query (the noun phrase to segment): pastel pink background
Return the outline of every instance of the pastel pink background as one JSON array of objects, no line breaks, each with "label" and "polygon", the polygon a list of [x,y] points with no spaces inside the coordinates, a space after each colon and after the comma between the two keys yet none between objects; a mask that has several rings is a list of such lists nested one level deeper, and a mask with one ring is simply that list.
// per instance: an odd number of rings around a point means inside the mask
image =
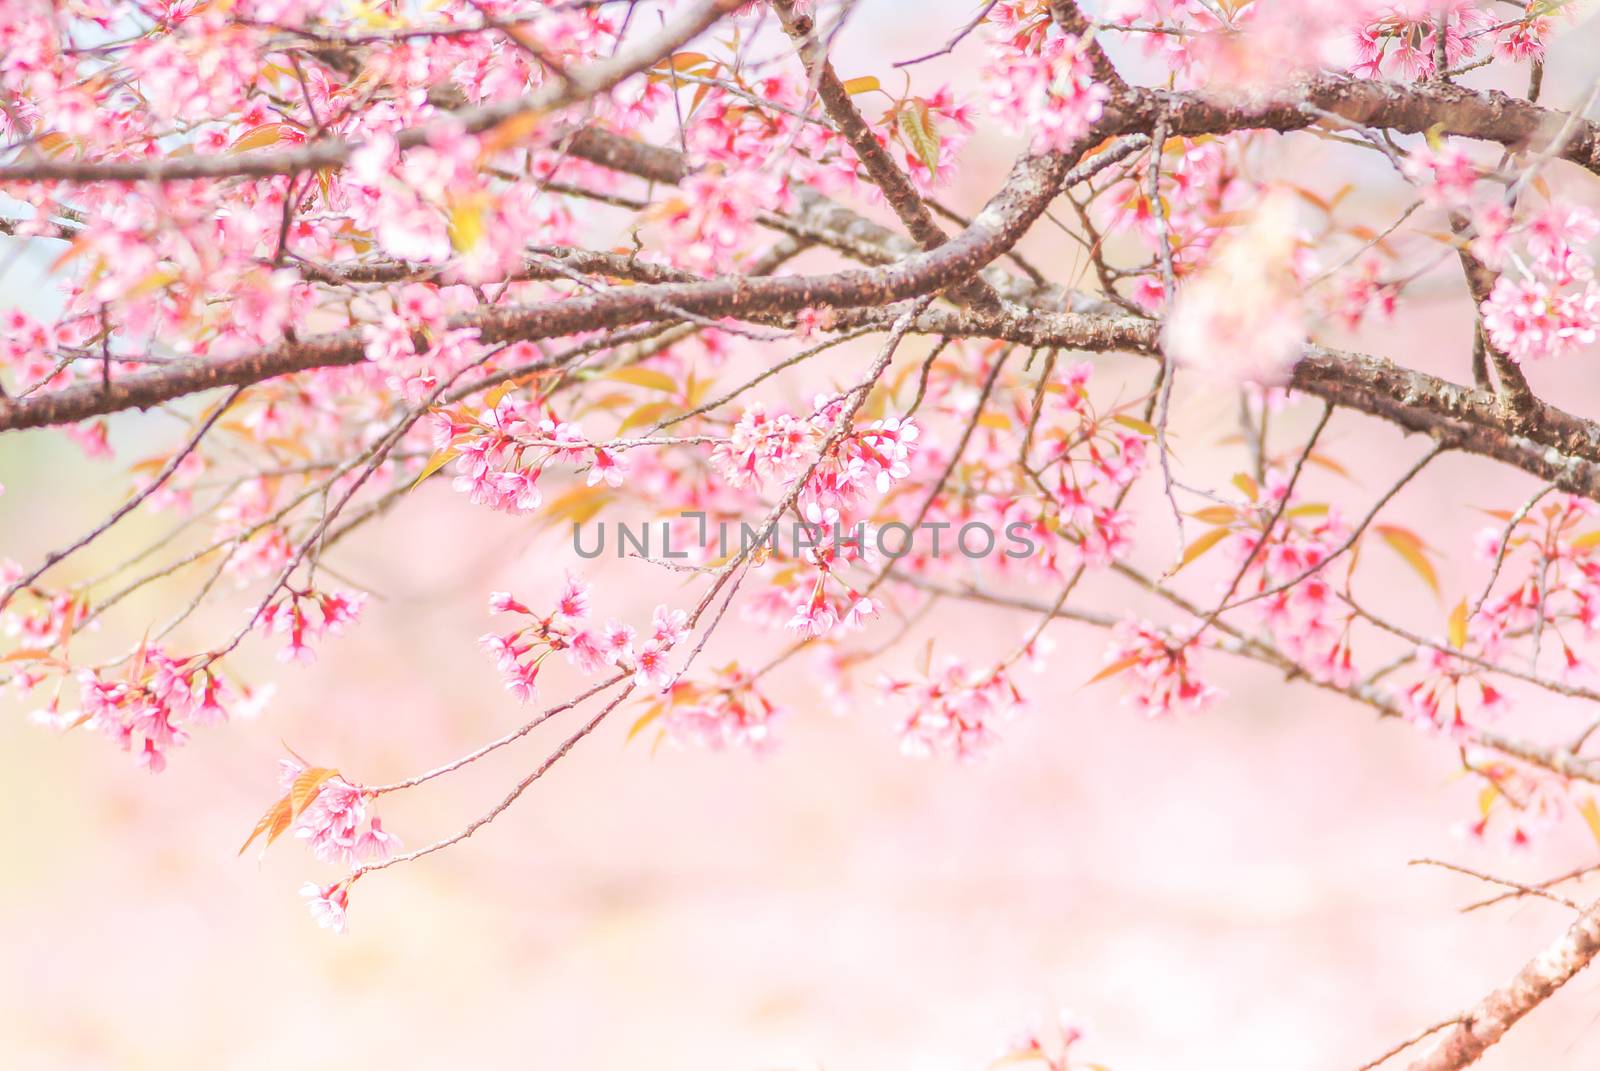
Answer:
[{"label": "pastel pink background", "polygon": [[[274,766],[285,745],[371,783],[404,777],[467,751],[523,719],[476,646],[488,590],[553,591],[566,543],[431,487],[333,559],[378,594],[361,625],[307,669],[279,670],[258,646],[246,664],[281,687],[263,718],[201,733],[154,779],[92,735],[59,737],[25,723],[26,706],[4,699],[0,744],[0,1063],[12,1068],[607,1067],[953,1071],[985,1067],[1016,1029],[1069,1005],[1091,1026],[1083,1055],[1114,1068],[1349,1070],[1496,987],[1567,924],[1564,909],[1539,902],[1456,915],[1485,890],[1470,879],[1405,864],[1429,855],[1531,881],[1592,859],[1595,846],[1578,824],[1517,857],[1459,841],[1450,828],[1473,812],[1472,788],[1454,780],[1451,748],[1344,702],[1216,655],[1209,663],[1231,695],[1215,712],[1189,720],[1147,723],[1119,704],[1116,684],[1085,686],[1104,650],[1100,633],[1059,624],[1051,674],[1029,681],[1036,703],[987,761],[970,767],[901,758],[890,713],[866,698],[847,716],[829,711],[804,660],[781,673],[776,693],[794,710],[774,756],[714,755],[623,741],[629,716],[615,718],[490,828],[451,851],[361,881],[344,940],[314,928],[295,890],[308,878],[333,876],[285,840],[260,862],[234,852],[275,791]],[[0,553],[29,561],[74,535],[119,500],[122,478],[38,433],[0,448]],[[1451,458],[1398,499],[1391,514],[1440,546],[1449,601],[1481,582],[1469,548],[1483,508],[1518,504],[1532,484],[1487,464]],[[489,806],[564,736],[565,721],[457,776],[384,802],[385,824],[416,846],[457,829]],[[1600,975],[1582,975],[1485,1058],[1486,1069],[1585,1068],[1600,1062]],[[865,4],[840,64],[852,75],[881,68],[870,43],[893,41],[896,57],[938,45],[970,12],[966,4]],[[1437,309],[1352,342],[1460,378],[1469,338],[1457,284],[1441,273]],[[1312,485],[1359,511],[1423,446],[1346,415],[1330,429],[1327,449],[1359,474],[1357,486],[1317,473]],[[1237,465],[1227,398],[1196,389],[1174,430],[1188,465],[1218,483]],[[1002,652],[1030,622],[999,610],[945,608],[923,632],[976,658]],[[1419,632],[1440,632],[1446,608],[1407,572],[1371,553],[1363,586]],[[614,564],[593,575],[599,612],[642,615],[679,585],[642,564]],[[1402,207],[1391,180],[1299,142],[1293,163],[1331,187],[1348,176],[1373,214]],[[1582,413],[1598,406],[1587,356],[1535,374],[1537,388]],[[1597,37],[1586,23],[1558,51],[1545,94],[1563,104],[1577,93]],[[1167,565],[1175,538],[1161,501],[1139,502],[1143,565]],[[84,557],[79,576],[112,564],[161,524],[137,522]],[[783,639],[729,626],[707,658],[760,657]],[[1519,708],[1517,728],[1553,738],[1577,713],[1534,701]],[[1028,248],[1071,278],[1074,249],[1042,228]],[[950,197],[976,205],[998,174],[978,164]],[[1010,148],[980,128],[968,158],[1000,162]],[[945,71],[971,81],[960,55]],[[233,604],[211,626],[236,625]],[[1310,406],[1288,419],[1305,431]],[[1133,361],[1102,359],[1108,375]]]}]

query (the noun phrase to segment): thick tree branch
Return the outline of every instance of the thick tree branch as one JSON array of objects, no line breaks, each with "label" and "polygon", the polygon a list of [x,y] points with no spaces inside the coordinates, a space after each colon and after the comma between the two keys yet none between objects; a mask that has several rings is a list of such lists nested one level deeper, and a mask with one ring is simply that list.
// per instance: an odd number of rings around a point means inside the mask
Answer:
[{"label": "thick tree branch", "polygon": [[[1556,156],[1600,174],[1600,126],[1496,91],[1476,91],[1441,82],[1404,84],[1323,74],[1241,103],[1204,95],[1133,87],[1115,96],[1098,128],[1101,134],[1148,133],[1165,112],[1171,136],[1219,134],[1248,129],[1300,130],[1315,124],[1324,112],[1356,124],[1413,134],[1435,129],[1442,135],[1466,137],[1496,143],[1515,150],[1557,148]],[[265,150],[236,155],[105,162],[31,159],[0,166],[0,183],[43,181],[129,182],[283,175],[345,165],[358,143],[326,139],[292,150]],[[699,33],[738,0],[717,0],[696,8],[674,30],[617,57],[573,74],[570,81],[522,98],[451,113],[450,120],[478,133],[519,115],[553,110],[597,94],[657,61]],[[653,179],[670,182],[668,158],[593,160],[598,145],[578,145],[574,155],[638,174],[647,166]],[[424,124],[399,134],[401,147],[424,144],[432,128]],[[1558,146],[1557,139],[1570,124],[1571,130]]]},{"label": "thick tree branch", "polygon": [[[316,141],[294,150],[268,150],[242,154],[154,158],[149,160],[105,162],[31,159],[0,166],[0,183],[25,181],[128,182],[245,177],[261,178],[344,166],[361,143],[341,139]],[[744,0],[702,0],[672,20],[660,33],[619,50],[617,54],[560,78],[530,95],[455,111],[445,120],[477,134],[514,118],[551,112],[593,98],[658,62],[699,35],[742,4]],[[436,127],[431,123],[401,131],[397,137],[401,149],[424,144]]]},{"label": "thick tree branch", "polygon": [[[889,154],[855,106],[849,92],[828,60],[825,43],[817,38],[812,16],[796,12],[791,0],[774,0],[774,7],[807,72],[814,81],[823,106],[897,216],[923,249],[934,249],[949,239],[935,220],[910,179]],[[984,307],[994,307],[999,301],[992,289],[979,277],[956,293]]]},{"label": "thick tree branch", "polygon": [[1600,901],[1590,907],[1566,932],[1524,966],[1506,986],[1489,994],[1468,1011],[1436,1044],[1428,1054],[1410,1065],[1410,1071],[1458,1071],[1476,1062],[1487,1049],[1496,1043],[1514,1024],[1557,991],[1600,953]]},{"label": "thick tree branch", "polygon": [[[452,318],[451,327],[476,330],[484,343],[547,338],[632,325],[661,317],[663,305],[705,317],[792,312],[812,306],[880,306],[943,289],[969,277],[1009,249],[1043,212],[1068,172],[1068,159],[1057,153],[1022,157],[1001,189],[965,231],[937,249],[879,268],[849,270],[831,274],[776,277],[729,277],[706,282],[635,286],[534,306],[484,308]],[[0,432],[77,421],[129,408],[145,408],[196,391],[251,382],[315,368],[353,364],[365,359],[361,334],[352,330],[293,341],[241,356],[190,361],[123,377],[109,385],[84,383],[24,399],[0,402]]]}]

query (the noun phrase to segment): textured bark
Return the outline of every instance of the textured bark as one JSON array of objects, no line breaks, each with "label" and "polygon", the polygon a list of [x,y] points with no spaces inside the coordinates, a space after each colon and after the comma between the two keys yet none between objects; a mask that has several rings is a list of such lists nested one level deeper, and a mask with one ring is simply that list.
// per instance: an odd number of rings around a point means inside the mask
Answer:
[{"label": "textured bark", "polygon": [[[789,0],[775,0],[774,7],[808,74],[813,79],[824,108],[894,212],[923,249],[934,249],[948,240],[948,236],[936,222],[907,174],[903,172],[856,108],[851,96],[827,57],[824,43],[816,38],[812,17],[797,13]],[[992,308],[999,302],[996,293],[979,277],[959,288],[955,296]]]},{"label": "textured bark", "polygon": [[[966,230],[946,244],[883,267],[826,274],[773,277],[729,277],[705,282],[637,286],[535,306],[484,308],[453,317],[451,327],[476,329],[486,343],[548,338],[673,318],[668,306],[706,317],[791,312],[814,306],[879,306],[942,289],[970,277],[1010,248],[1043,212],[1068,172],[1068,159],[1054,153],[1021,158],[1002,188]],[[247,355],[190,361],[121,377],[107,385],[84,383],[18,400],[0,400],[0,431],[72,422],[128,408],[145,408],[195,391],[248,383],[313,368],[353,364],[365,359],[359,332],[346,331],[281,344]]]},{"label": "textured bark", "polygon": [[1512,1026],[1551,995],[1591,962],[1600,950],[1600,901],[1590,907],[1566,932],[1522,968],[1506,986],[1489,994],[1463,1016],[1462,1021],[1448,1030],[1429,1053],[1411,1064],[1410,1071],[1457,1071],[1476,1062],[1487,1049],[1498,1041]]}]

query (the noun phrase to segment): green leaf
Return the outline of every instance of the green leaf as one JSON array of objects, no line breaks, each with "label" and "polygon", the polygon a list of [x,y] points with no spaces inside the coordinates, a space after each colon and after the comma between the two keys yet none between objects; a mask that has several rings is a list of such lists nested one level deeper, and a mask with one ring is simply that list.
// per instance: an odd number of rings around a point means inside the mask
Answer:
[{"label": "green leaf", "polygon": [[939,158],[940,142],[925,103],[920,100],[912,100],[897,112],[896,120],[902,135],[924,165],[931,171],[936,171]]}]

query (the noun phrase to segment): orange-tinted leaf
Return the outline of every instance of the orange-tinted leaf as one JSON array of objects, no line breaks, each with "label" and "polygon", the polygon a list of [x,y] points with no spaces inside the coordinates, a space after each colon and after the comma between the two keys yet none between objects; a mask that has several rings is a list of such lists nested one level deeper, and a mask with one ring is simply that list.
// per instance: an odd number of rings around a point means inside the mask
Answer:
[{"label": "orange-tinted leaf", "polygon": [[1309,461],[1348,479],[1354,478],[1344,465],[1323,454],[1314,452],[1307,456]]},{"label": "orange-tinted leaf", "polygon": [[881,88],[878,78],[874,76],[864,76],[843,81],[843,86],[847,93],[853,95],[877,90]]},{"label": "orange-tinted leaf", "polygon": [[1381,538],[1418,574],[1436,595],[1441,594],[1437,574],[1427,555],[1427,546],[1417,534],[1403,527],[1391,525],[1374,525],[1375,529]]},{"label": "orange-tinted leaf", "polygon": [[437,472],[457,456],[459,452],[452,447],[446,447],[435,452],[420,472],[412,485],[413,490],[431,476]]},{"label": "orange-tinted leaf", "polygon": [[630,743],[645,729],[661,715],[662,707],[660,703],[656,703],[644,712],[630,727],[626,735],[625,744]]},{"label": "orange-tinted leaf", "polygon": [[1156,438],[1158,433],[1156,428],[1146,421],[1126,414],[1116,414],[1112,418],[1115,422],[1135,431],[1148,438]]},{"label": "orange-tinted leaf", "polygon": [[483,134],[480,141],[480,158],[486,158],[526,141],[542,126],[544,118],[541,112],[531,110],[516,114],[494,126]]},{"label": "orange-tinted leaf", "polygon": [[310,804],[327,781],[338,775],[338,770],[329,768],[313,767],[302,772],[294,781],[287,796],[291,810],[291,817],[296,817]]},{"label": "orange-tinted leaf", "polygon": [[1450,613],[1448,621],[1448,629],[1447,634],[1450,645],[1457,650],[1464,649],[1467,641],[1468,609],[1466,601],[1463,597]]},{"label": "orange-tinted leaf", "polygon": [[1570,545],[1574,550],[1588,550],[1600,545],[1600,530],[1596,530],[1578,536],[1571,540]]},{"label": "orange-tinted leaf", "polygon": [[1597,807],[1595,800],[1591,797],[1584,800],[1579,806],[1579,810],[1596,841],[1600,843],[1600,807]]},{"label": "orange-tinted leaf", "polygon": [[1479,791],[1477,803],[1481,818],[1488,818],[1496,801],[1500,794],[1498,787],[1491,782]]},{"label": "orange-tinted leaf", "polygon": [[999,430],[1009,430],[1012,426],[1012,421],[1008,414],[997,410],[990,409],[983,412],[979,417],[977,422],[979,426]]},{"label": "orange-tinted leaf", "polygon": [[1206,532],[1190,543],[1185,549],[1177,569],[1183,568],[1213,548],[1231,533],[1227,527],[1216,527]]},{"label": "orange-tinted leaf", "polygon": [[236,139],[229,148],[229,152],[237,153],[270,146],[278,143],[290,127],[283,123],[267,123],[253,128]]},{"label": "orange-tinted leaf", "polygon": [[677,407],[671,400],[659,400],[641,405],[632,411],[619,426],[617,432],[619,436],[633,428],[654,423],[674,413]]},{"label": "orange-tinted leaf", "polygon": [[1205,523],[1214,525],[1229,524],[1237,518],[1237,512],[1233,507],[1224,505],[1213,505],[1193,512],[1189,515]]},{"label": "orange-tinted leaf", "polygon": [[940,140],[925,103],[919,100],[910,103],[898,111],[896,120],[903,137],[921,162],[931,171],[937,170],[940,148]]},{"label": "orange-tinted leaf", "polygon": [[710,62],[709,57],[704,54],[693,52],[680,52],[660,61],[652,69],[685,71],[689,71],[698,66]]},{"label": "orange-tinted leaf", "polygon": [[248,838],[239,849],[238,854],[242,855],[258,837],[265,837],[264,847],[268,846],[289,827],[293,819],[293,814],[288,796],[284,796],[275,802],[260,818]]},{"label": "orange-tinted leaf", "polygon": [[565,519],[577,523],[582,523],[590,519],[602,509],[611,499],[609,491],[601,486],[580,485],[565,492],[549,503],[541,513],[541,522],[548,524]]},{"label": "orange-tinted leaf", "polygon": [[1108,678],[1119,674],[1137,664],[1140,660],[1140,656],[1133,655],[1118,660],[1106,666],[1085,682],[1085,686],[1094,684]]},{"label": "orange-tinted leaf", "polygon": [[633,366],[606,371],[605,378],[674,394],[678,392],[678,383],[670,376],[660,370]]},{"label": "orange-tinted leaf", "polygon": [[1259,496],[1259,486],[1254,478],[1246,473],[1238,473],[1232,478],[1232,483],[1242,491],[1251,501],[1255,501]]}]

